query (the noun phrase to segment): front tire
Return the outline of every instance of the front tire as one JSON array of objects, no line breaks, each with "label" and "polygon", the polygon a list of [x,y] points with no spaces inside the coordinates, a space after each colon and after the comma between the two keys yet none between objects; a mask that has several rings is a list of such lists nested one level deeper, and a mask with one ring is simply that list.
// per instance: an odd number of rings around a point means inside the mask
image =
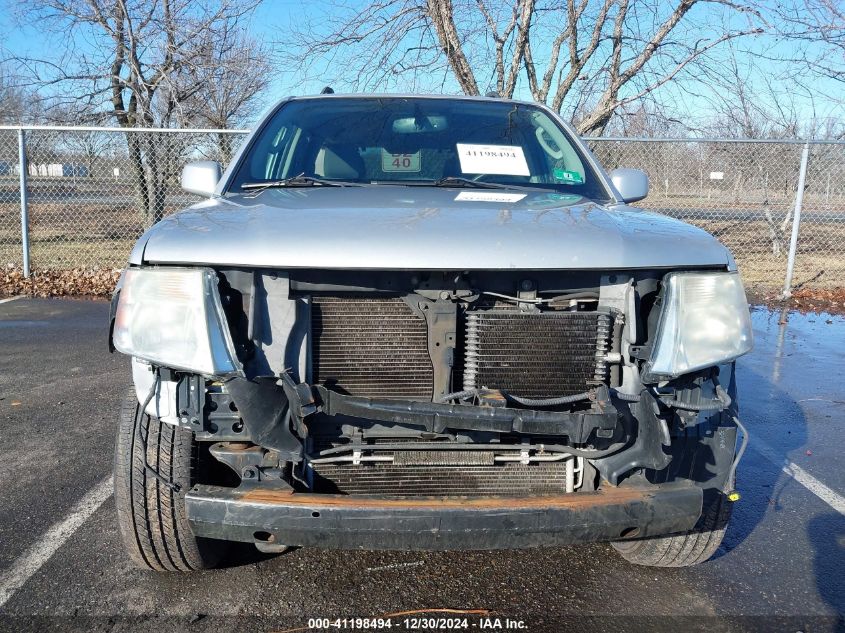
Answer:
[{"label": "front tire", "polygon": [[630,563],[647,566],[660,567],[684,567],[700,564],[712,557],[721,545],[731,516],[733,504],[722,491],[712,490],[705,491],[703,514],[696,527],[684,533],[636,540],[611,542],[611,545]]},{"label": "front tire", "polygon": [[130,388],[121,406],[114,464],[114,489],[118,523],[124,545],[131,559],[138,567],[159,571],[190,571],[215,567],[226,550],[226,542],[194,537],[186,517],[184,495],[197,481],[201,464],[199,446],[190,431],[165,423],[142,412],[134,390]]}]

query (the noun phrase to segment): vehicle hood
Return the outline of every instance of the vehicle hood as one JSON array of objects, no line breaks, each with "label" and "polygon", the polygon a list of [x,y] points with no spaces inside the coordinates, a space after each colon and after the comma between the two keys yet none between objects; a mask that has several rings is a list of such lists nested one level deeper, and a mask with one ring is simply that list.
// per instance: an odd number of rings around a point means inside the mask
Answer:
[{"label": "vehicle hood", "polygon": [[609,269],[690,266],[731,266],[730,254],[716,239],[704,231],[665,216],[622,205],[604,207],[576,196],[540,191],[381,186],[280,189],[208,200],[162,220],[142,237],[132,254],[130,263],[195,264],[289,268],[455,270],[478,269]]}]

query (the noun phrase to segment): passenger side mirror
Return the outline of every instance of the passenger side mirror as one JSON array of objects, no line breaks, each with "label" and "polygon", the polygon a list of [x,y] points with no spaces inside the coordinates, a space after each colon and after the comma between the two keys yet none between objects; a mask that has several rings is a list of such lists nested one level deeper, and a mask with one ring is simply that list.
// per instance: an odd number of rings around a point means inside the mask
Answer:
[{"label": "passenger side mirror", "polygon": [[187,192],[199,195],[205,197],[211,197],[214,193],[222,174],[222,168],[221,164],[215,161],[197,161],[186,164],[181,175],[181,188]]},{"label": "passenger side mirror", "polygon": [[618,168],[611,172],[611,181],[624,202],[629,203],[638,201],[644,199],[648,194],[649,184],[647,174],[643,171],[638,169],[624,168]]}]

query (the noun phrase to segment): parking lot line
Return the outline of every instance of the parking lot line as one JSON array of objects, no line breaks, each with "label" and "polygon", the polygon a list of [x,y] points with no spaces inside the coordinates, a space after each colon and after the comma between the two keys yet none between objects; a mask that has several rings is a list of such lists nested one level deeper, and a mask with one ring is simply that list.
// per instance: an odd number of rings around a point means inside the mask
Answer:
[{"label": "parking lot line", "polygon": [[84,496],[65,519],[53,525],[39,541],[32,546],[17,559],[9,570],[0,576],[0,608],[34,575],[73,534],[112,494],[112,477],[109,476],[94,487]]},{"label": "parking lot line", "polygon": [[779,455],[775,449],[762,441],[755,439],[750,444],[752,448],[774,464],[781,467],[782,471],[802,485],[813,494],[841,514],[845,516],[845,498],[841,495],[814,477],[798,465]]},{"label": "parking lot line", "polygon": [[17,295],[19,296],[9,297],[11,298],[0,299],[0,304],[2,304],[10,302],[15,300],[20,299],[25,297],[25,295]]}]

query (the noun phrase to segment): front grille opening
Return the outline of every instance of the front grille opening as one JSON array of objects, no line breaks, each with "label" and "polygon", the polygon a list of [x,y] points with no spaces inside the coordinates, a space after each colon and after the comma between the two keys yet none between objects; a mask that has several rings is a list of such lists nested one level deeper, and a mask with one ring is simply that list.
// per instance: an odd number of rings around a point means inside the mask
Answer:
[{"label": "front grille opening", "polygon": [[[456,350],[452,356],[451,387],[453,391],[485,387],[504,391],[518,397],[543,398],[578,394],[607,379],[606,355],[610,351],[613,319],[609,313],[597,311],[527,310],[493,305],[458,310]],[[312,352],[312,380],[338,392],[355,396],[411,399],[432,401],[435,373],[428,347],[428,323],[400,297],[351,296],[313,296],[311,304]]]},{"label": "front grille opening", "polygon": [[566,464],[559,462],[522,464],[518,463],[506,463],[498,465],[464,465],[458,466],[402,465],[376,462],[357,465],[347,464],[313,464],[313,491],[319,493],[353,495],[381,495],[405,497],[436,496],[507,496],[518,497],[534,495],[556,495],[564,492],[566,488]]},{"label": "front grille opening", "polygon": [[313,296],[311,308],[312,330],[312,369],[314,381],[341,393],[358,396],[431,400],[433,392],[433,368],[429,354],[426,322],[399,298],[334,297]]}]

